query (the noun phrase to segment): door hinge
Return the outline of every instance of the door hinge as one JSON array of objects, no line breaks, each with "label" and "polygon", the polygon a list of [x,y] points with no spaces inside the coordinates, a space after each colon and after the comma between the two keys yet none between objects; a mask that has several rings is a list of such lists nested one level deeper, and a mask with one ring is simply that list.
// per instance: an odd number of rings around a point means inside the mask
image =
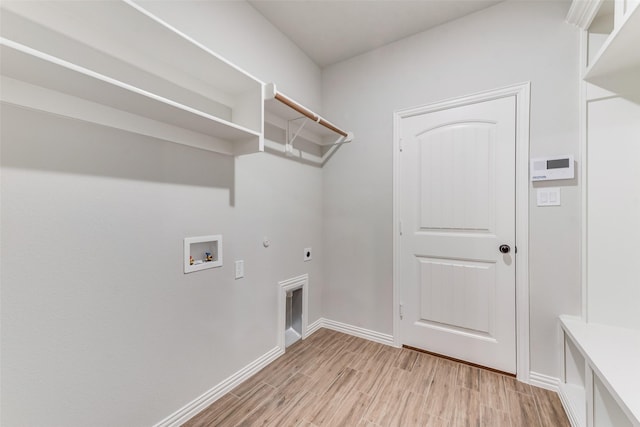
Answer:
[{"label": "door hinge", "polygon": [[403,319],[404,315],[403,308],[403,304],[399,304],[399,315],[400,319]]},{"label": "door hinge", "polygon": [[402,152],[403,150],[403,140],[401,137],[399,140],[399,151]]},{"label": "door hinge", "polygon": [[403,228],[402,221],[399,221],[398,227],[399,233],[399,235],[403,235]]}]

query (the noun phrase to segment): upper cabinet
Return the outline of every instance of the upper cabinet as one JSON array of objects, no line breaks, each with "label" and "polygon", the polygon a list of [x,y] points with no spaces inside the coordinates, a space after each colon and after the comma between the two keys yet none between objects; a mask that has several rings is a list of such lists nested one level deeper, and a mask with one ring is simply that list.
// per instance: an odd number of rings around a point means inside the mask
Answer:
[{"label": "upper cabinet", "polygon": [[640,39],[640,0],[601,0],[599,1],[574,1],[569,16],[569,21],[585,29],[587,33],[587,60],[582,79],[613,92],[630,96],[637,99],[640,94],[640,49],[637,44]]},{"label": "upper cabinet", "polygon": [[263,151],[263,84],[196,41],[170,26],[131,1],[3,1],[1,18],[2,102],[93,122],[183,144],[231,155]]},{"label": "upper cabinet", "polygon": [[622,73],[631,72],[636,72],[636,77],[640,77],[640,49],[638,49],[638,42],[640,39],[640,12],[639,3],[635,3],[633,7],[620,17],[619,21],[613,20],[619,24],[614,26],[613,30],[608,36],[603,44],[594,56],[585,73],[584,78],[588,81],[606,77],[614,78]]}]

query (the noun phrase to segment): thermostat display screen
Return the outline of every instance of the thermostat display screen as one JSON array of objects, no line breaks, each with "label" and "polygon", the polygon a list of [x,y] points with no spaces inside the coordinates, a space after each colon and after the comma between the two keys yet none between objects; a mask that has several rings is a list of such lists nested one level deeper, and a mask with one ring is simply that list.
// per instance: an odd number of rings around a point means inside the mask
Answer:
[{"label": "thermostat display screen", "polygon": [[563,159],[559,159],[549,160],[547,162],[547,169],[569,168],[569,159],[567,158],[561,158]]}]

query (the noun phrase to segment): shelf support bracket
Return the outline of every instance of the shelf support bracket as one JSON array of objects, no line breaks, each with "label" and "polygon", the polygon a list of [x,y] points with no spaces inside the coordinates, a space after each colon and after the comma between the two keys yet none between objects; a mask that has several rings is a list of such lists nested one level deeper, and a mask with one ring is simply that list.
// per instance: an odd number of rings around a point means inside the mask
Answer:
[{"label": "shelf support bracket", "polygon": [[286,141],[285,148],[285,154],[289,156],[293,155],[293,141],[297,138],[307,122],[307,120],[303,120],[301,124],[293,135],[294,136],[290,137],[291,131],[291,126],[292,122],[299,120],[304,119],[304,117],[300,117],[300,118],[289,120],[287,123]]}]

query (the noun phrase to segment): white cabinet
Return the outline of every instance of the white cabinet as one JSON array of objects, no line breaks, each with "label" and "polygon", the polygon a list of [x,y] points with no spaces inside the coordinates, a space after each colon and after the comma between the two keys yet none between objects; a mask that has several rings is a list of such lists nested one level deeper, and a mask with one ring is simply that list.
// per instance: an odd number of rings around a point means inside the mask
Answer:
[{"label": "white cabinet", "polygon": [[262,83],[217,55],[201,44],[185,35],[130,1],[75,1],[38,2],[6,1],[2,3],[1,41],[3,102],[114,127],[227,154],[242,154],[263,150],[263,112]]},{"label": "white cabinet", "polygon": [[638,0],[574,0],[567,20],[582,28],[581,136],[580,179],[583,186],[582,268],[583,294],[581,317],[561,316],[560,321],[564,339],[563,352],[564,374],[560,388],[560,394],[573,426],[604,427],[640,426],[640,312],[637,305],[640,300],[640,271],[637,266],[640,253],[640,173],[636,163],[640,152],[640,86],[640,8]]},{"label": "white cabinet", "polygon": [[618,0],[614,1],[599,1],[600,8],[593,21],[588,28],[588,50],[589,54],[583,76],[584,80],[616,93],[624,92],[633,95],[636,99],[640,94],[640,50],[637,45],[640,38],[640,3],[636,0]]},{"label": "white cabinet", "polygon": [[596,82],[600,80],[606,82],[605,77],[610,78],[614,78],[620,73],[627,71],[636,72],[640,72],[640,54],[637,48],[637,42],[640,38],[640,10],[637,2],[627,13],[620,18],[621,22],[617,25],[614,24],[612,33],[607,36],[605,41],[600,48],[594,55],[584,75],[584,80]]},{"label": "white cabinet", "polygon": [[585,358],[571,339],[564,337],[564,356],[565,360],[564,367],[563,380],[560,384],[560,394],[569,408],[566,412],[574,426],[585,426],[587,410],[586,407],[585,377],[586,373],[585,366]]},{"label": "white cabinet", "polygon": [[610,427],[640,426],[640,396],[637,379],[640,378],[640,331],[586,322],[569,316],[561,316],[560,320],[565,342],[565,365],[564,380],[561,386],[561,392],[572,408],[573,422],[579,425],[586,425],[596,427]]}]

